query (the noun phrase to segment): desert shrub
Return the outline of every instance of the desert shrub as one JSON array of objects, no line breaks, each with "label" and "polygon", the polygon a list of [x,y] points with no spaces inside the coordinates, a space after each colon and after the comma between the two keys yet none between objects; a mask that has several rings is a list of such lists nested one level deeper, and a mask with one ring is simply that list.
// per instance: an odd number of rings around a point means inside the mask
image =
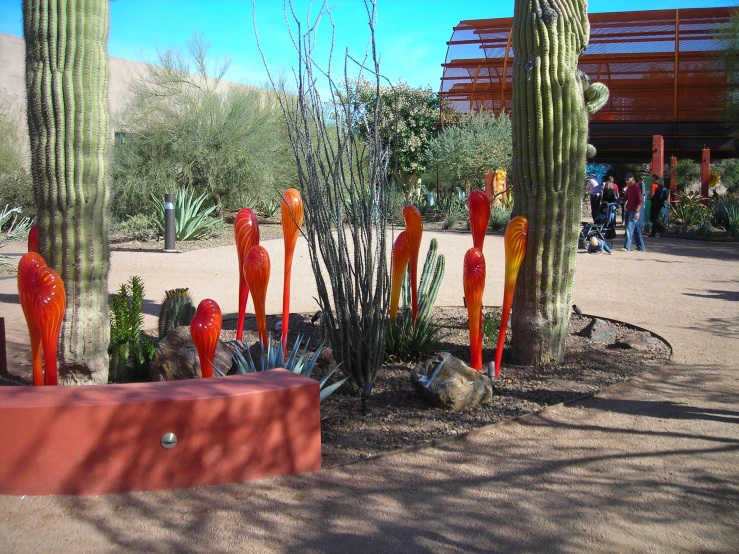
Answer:
[{"label": "desert shrub", "polygon": [[[497,345],[499,330],[501,322],[501,309],[496,309],[492,311],[484,313],[482,324],[483,345],[487,348],[494,349]],[[510,335],[507,335],[504,344],[504,349],[507,350],[510,348]]]},{"label": "desert shrub", "polygon": [[438,209],[443,218],[442,223],[442,228],[446,230],[453,229],[466,215],[466,207],[463,201],[460,201],[456,195],[448,195],[438,199],[437,203]]},{"label": "desert shrub", "polygon": [[[216,233],[221,221],[219,218],[214,218],[210,215],[215,211],[215,206],[203,207],[204,202],[208,199],[208,193],[203,193],[195,199],[195,191],[191,189],[182,189],[177,193],[174,205],[176,226],[175,237],[178,241],[192,240],[209,237]],[[164,202],[155,196],[150,197],[154,203],[156,216],[155,222],[160,232],[164,235],[165,227],[165,207]]]},{"label": "desert shrub", "polygon": [[11,173],[0,174],[0,206],[8,205],[21,208],[24,215],[33,219],[36,214],[36,207],[33,195],[33,188],[31,176],[25,169],[20,169]]},{"label": "desert shrub", "polygon": [[281,205],[279,201],[272,199],[259,200],[258,209],[259,213],[267,218],[271,218],[276,217],[277,213],[281,211]]},{"label": "desert shrub", "polygon": [[727,205],[725,209],[726,211],[726,229],[730,234],[731,236],[735,237],[739,236],[739,204],[733,203],[734,204]]},{"label": "desert shrub", "polygon": [[511,217],[511,209],[504,206],[498,205],[491,208],[489,224],[489,228],[492,230],[498,230],[505,229]]},{"label": "desert shrub", "polygon": [[694,188],[696,184],[700,184],[701,170],[700,165],[695,161],[688,159],[679,159],[676,167],[677,185],[677,191],[683,193],[687,192]]},{"label": "desert shrub", "polygon": [[146,214],[141,213],[132,216],[128,216],[126,220],[119,222],[114,225],[114,230],[134,240],[141,241],[148,241],[156,238],[158,228],[152,217]]},{"label": "desert shrub", "polygon": [[673,217],[681,222],[683,233],[688,231],[692,227],[696,226],[704,219],[709,218],[706,207],[702,202],[699,194],[691,193],[677,194],[677,201],[670,206],[671,213]]}]

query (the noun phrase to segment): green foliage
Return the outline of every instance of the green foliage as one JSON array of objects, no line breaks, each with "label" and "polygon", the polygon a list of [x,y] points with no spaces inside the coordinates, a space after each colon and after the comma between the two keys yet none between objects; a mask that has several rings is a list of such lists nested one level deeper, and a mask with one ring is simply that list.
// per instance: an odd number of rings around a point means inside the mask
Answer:
[{"label": "green foliage", "polygon": [[239,209],[248,199],[265,195],[277,185],[296,182],[296,172],[290,144],[287,139],[285,123],[274,95],[262,89],[240,85],[222,86],[221,81],[229,66],[229,61],[213,64],[208,60],[208,42],[196,36],[188,42],[188,54],[171,50],[159,52],[157,63],[149,65],[145,75],[133,86],[132,97],[121,113],[117,127],[125,133],[125,141],[119,141],[114,148],[113,190],[116,213],[119,217],[144,211],[151,193],[160,197],[183,186],[209,192],[216,204],[216,213],[220,214],[222,208]]},{"label": "green foliage", "polygon": [[[0,212],[0,249],[8,243],[8,242],[22,240],[26,238],[32,225],[32,222],[29,217],[19,218],[22,211],[20,208],[10,208],[7,204]],[[8,264],[12,263],[10,258],[6,256],[0,256],[0,264]],[[5,231],[3,235],[3,228]]]},{"label": "green foliage", "polygon": [[693,193],[678,194],[676,202],[670,206],[671,214],[673,218],[681,222],[683,234],[691,228],[699,224],[705,220],[710,220],[707,208],[702,202],[699,194]]},{"label": "green foliage", "polygon": [[726,219],[726,223],[725,227],[731,236],[735,237],[739,236],[739,204],[735,203],[725,205]]},{"label": "green foliage", "polygon": [[110,365],[109,378],[111,382],[121,382],[136,381],[145,379],[149,364],[154,354],[155,348],[148,336],[141,329],[143,322],[143,300],[145,292],[141,279],[137,276],[132,276],[129,283],[122,284],[118,292],[110,295],[109,299],[110,317]]},{"label": "green foliage", "polygon": [[[484,313],[482,325],[483,344],[487,348],[491,349],[496,347],[497,343],[501,320],[501,309],[496,309],[493,311]],[[510,336],[507,334],[504,344],[504,349],[507,350],[510,348]]]},{"label": "green foliage", "polygon": [[[215,206],[203,208],[203,204],[208,196],[206,192],[195,198],[195,191],[191,189],[182,189],[176,195],[174,206],[175,210],[175,238],[179,241],[193,240],[212,236],[219,225],[220,220],[209,216],[216,210]],[[163,200],[153,195],[151,196],[155,209],[157,227],[163,235],[165,230],[165,206]]]},{"label": "green foliage", "polygon": [[18,171],[10,173],[4,173],[0,172],[0,206],[7,204],[21,208],[24,214],[33,218],[36,213],[36,207],[33,195],[33,183],[30,175],[24,168]]},{"label": "green foliage", "polygon": [[452,229],[467,215],[467,210],[464,202],[460,200],[458,196],[454,195],[450,195],[438,200],[437,204],[443,217],[442,228],[446,230]]},{"label": "green foliage", "polygon": [[719,42],[719,57],[725,65],[726,75],[729,85],[725,101],[725,114],[727,122],[731,125],[735,132],[739,127],[739,90],[737,86],[739,82],[739,10],[733,9],[729,21],[726,25],[717,26],[714,39]]},{"label": "green foliage", "polygon": [[[415,88],[402,81],[391,85],[380,87],[379,92],[380,99],[379,132],[383,146],[390,151],[389,169],[393,172],[395,183],[404,187],[406,194],[410,194],[417,186],[419,174],[424,171],[428,163],[427,144],[435,135],[439,118],[440,102],[437,94],[430,88]],[[374,126],[377,95],[377,88],[374,82],[363,79],[349,83],[349,89],[340,96],[340,103],[351,104],[354,109],[353,127],[358,136],[365,139],[376,131]]]},{"label": "green foliage", "polygon": [[157,226],[152,217],[146,214],[140,213],[129,217],[125,220],[115,225],[115,230],[129,238],[139,241],[147,241],[157,238]]},{"label": "green foliage", "polygon": [[259,212],[266,218],[271,218],[276,217],[277,213],[281,211],[281,203],[273,199],[267,200],[260,200],[258,208]]},{"label": "green foliage", "polygon": [[160,308],[158,320],[158,335],[160,340],[165,337],[170,330],[177,327],[190,325],[191,321],[195,314],[196,310],[191,298],[188,292],[189,288],[179,288],[165,291],[165,297]]},{"label": "green foliage", "polygon": [[500,205],[491,207],[489,226],[490,230],[498,230],[505,229],[511,217],[511,209]]},{"label": "green foliage", "polygon": [[677,188],[678,193],[687,191],[696,184],[700,182],[701,171],[700,165],[695,161],[688,159],[679,159],[676,166]]},{"label": "green foliage", "polygon": [[470,182],[473,187],[483,186],[485,173],[502,168],[510,173],[512,153],[511,121],[507,114],[503,113],[497,116],[491,112],[480,112],[461,117],[457,125],[445,127],[440,135],[429,142],[427,154],[431,163],[452,172],[459,180]]},{"label": "green foliage", "polygon": [[389,321],[385,345],[385,355],[388,360],[411,361],[432,356],[439,350],[439,341],[441,334],[441,327],[432,320],[432,311],[442,282],[445,269],[445,260],[443,255],[437,255],[438,245],[437,239],[432,239],[428,250],[419,285],[418,296],[419,308],[415,325],[412,321],[410,305],[410,285],[409,270],[406,271],[402,288],[403,306],[395,321]]},{"label": "green foliage", "polygon": [[734,194],[739,193],[739,159],[734,158],[732,159],[725,159],[718,165],[717,170],[720,176],[722,185],[726,188],[728,192]]},{"label": "green foliage", "polygon": [[[239,375],[280,368],[286,369],[304,377],[310,377],[317,361],[324,347],[322,345],[309,357],[309,339],[305,343],[301,354],[300,349],[303,336],[298,336],[285,361],[283,346],[279,340],[273,340],[270,334],[266,353],[260,341],[260,367],[257,368],[248,348],[237,348],[233,356],[233,367]],[[326,387],[326,383],[338,368],[338,365],[319,381],[321,403],[340,387],[349,377],[345,377]],[[215,370],[222,374],[220,370]]]}]

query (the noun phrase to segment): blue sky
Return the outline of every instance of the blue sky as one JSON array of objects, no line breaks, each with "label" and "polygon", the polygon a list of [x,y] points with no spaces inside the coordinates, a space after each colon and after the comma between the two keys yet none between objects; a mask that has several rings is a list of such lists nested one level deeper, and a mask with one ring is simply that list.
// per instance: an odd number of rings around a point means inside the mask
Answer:
[{"label": "blue sky", "polygon": [[[226,79],[257,85],[265,84],[266,75],[254,35],[251,0],[115,0],[111,5],[110,55],[129,59],[153,61],[157,48],[183,48],[193,32],[203,34],[211,43],[211,55],[230,56],[232,63]],[[448,41],[455,25],[465,19],[511,17],[514,1],[450,0],[378,0],[377,46],[381,57],[381,72],[394,83],[401,79],[414,86],[430,85],[434,90],[438,89]],[[259,37],[272,71],[290,73],[297,57],[286,31],[282,0],[254,0]],[[363,57],[369,35],[363,0],[329,0],[336,26],[336,62],[348,47],[354,57]],[[653,0],[648,3],[631,0],[620,1],[592,0],[589,4],[589,12],[626,11],[644,8],[663,9],[698,7],[733,6],[735,2],[703,0]],[[0,32],[22,36],[21,0],[0,0]],[[326,60],[330,38],[328,21],[323,21],[315,58],[321,61]],[[310,0],[294,0],[295,11],[304,23]],[[314,13],[321,0],[314,0]],[[336,64],[334,71],[341,70],[341,64]]]}]

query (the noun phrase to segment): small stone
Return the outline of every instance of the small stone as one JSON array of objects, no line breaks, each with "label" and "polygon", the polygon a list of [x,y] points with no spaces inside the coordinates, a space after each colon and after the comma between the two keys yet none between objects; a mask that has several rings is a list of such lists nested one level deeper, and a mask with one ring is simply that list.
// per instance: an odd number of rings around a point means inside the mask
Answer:
[{"label": "small stone", "polygon": [[648,350],[650,346],[656,342],[649,332],[634,331],[630,331],[623,336],[617,343],[620,346],[640,350]]},{"label": "small stone", "polygon": [[316,361],[316,367],[321,369],[328,370],[332,369],[336,367],[337,363],[335,359],[331,348],[324,348],[319,355]]},{"label": "small stone", "polygon": [[613,342],[616,338],[616,331],[614,327],[610,322],[596,318],[595,318],[582,330],[581,335],[595,342]]},{"label": "small stone", "polygon": [[433,358],[420,363],[416,367],[411,373],[411,381],[417,393],[423,398],[435,405],[453,411],[459,411],[490,402],[492,398],[492,381],[482,372],[476,371],[447,352],[442,352]]}]

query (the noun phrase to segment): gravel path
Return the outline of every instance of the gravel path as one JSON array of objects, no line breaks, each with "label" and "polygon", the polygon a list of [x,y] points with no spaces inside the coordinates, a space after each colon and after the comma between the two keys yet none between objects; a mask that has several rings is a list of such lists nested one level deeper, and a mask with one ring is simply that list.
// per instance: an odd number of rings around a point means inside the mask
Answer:
[{"label": "gravel path", "polygon": [[[303,476],[189,490],[90,497],[0,498],[0,550],[7,552],[293,552],[396,552],[460,551],[739,552],[739,387],[736,378],[739,331],[739,248],[735,245],[664,239],[647,241],[647,252],[579,257],[574,301],[586,312],[627,321],[659,333],[675,346],[673,362],[582,402],[560,407],[444,445]],[[132,274],[142,274],[155,299],[169,286],[168,275],[182,270],[199,298],[233,287],[232,246],[166,257],[167,272],[162,270],[162,254],[113,253],[112,289]],[[469,235],[439,234],[440,251],[447,255],[447,273],[439,304],[459,305],[461,282],[461,253],[469,246]],[[501,303],[503,239],[489,236],[484,247],[489,266],[485,304]],[[0,310],[9,321],[19,318],[11,283],[0,279]],[[293,310],[312,311],[309,282]],[[10,350],[23,348],[24,335],[9,325]],[[273,287],[267,309],[278,313],[280,287]],[[307,270],[306,258],[297,255],[293,275]],[[279,242],[268,244],[279,260]]]}]

